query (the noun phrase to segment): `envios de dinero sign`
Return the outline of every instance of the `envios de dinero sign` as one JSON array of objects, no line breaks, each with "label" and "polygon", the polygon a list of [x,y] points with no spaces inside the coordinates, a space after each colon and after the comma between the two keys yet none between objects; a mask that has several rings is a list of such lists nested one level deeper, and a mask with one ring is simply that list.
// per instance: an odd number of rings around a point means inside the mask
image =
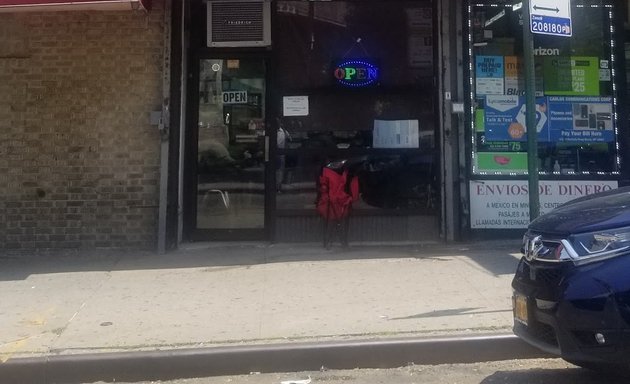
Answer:
[{"label": "envios de dinero sign", "polygon": [[530,12],[530,29],[532,33],[566,37],[572,37],[572,24],[570,8],[570,0],[530,0],[529,4]]}]

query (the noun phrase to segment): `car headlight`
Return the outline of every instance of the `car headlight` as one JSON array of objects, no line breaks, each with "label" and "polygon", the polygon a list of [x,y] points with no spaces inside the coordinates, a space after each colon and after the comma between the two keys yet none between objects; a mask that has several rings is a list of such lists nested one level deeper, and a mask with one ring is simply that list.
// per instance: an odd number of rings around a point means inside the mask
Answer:
[{"label": "car headlight", "polygon": [[570,261],[577,258],[577,254],[571,250],[571,247],[567,240],[553,239],[543,239],[543,236],[528,231],[524,236],[521,251],[526,259],[530,260],[534,259],[545,262],[559,262]]},{"label": "car headlight", "polygon": [[575,256],[574,261],[580,263],[597,261],[630,253],[630,227],[619,228],[599,231],[595,232],[571,235],[568,239]]}]

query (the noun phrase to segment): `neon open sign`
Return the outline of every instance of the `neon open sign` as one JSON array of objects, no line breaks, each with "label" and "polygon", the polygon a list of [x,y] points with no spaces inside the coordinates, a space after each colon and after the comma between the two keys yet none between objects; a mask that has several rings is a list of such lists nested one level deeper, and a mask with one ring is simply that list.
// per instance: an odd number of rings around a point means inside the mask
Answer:
[{"label": "neon open sign", "polygon": [[379,69],[374,65],[365,61],[355,60],[342,62],[334,68],[334,76],[339,83],[346,86],[355,87],[364,87],[376,83],[379,77]]}]

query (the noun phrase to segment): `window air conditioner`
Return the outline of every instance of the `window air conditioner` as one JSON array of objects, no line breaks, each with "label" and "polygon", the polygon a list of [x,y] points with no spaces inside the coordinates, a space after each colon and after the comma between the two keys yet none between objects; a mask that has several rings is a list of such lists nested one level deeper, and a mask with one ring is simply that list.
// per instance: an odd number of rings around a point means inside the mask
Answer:
[{"label": "window air conditioner", "polygon": [[250,1],[229,0],[225,1],[208,1],[207,6],[207,47],[246,47],[267,46],[271,45],[270,17],[271,11],[271,5],[270,1]]}]

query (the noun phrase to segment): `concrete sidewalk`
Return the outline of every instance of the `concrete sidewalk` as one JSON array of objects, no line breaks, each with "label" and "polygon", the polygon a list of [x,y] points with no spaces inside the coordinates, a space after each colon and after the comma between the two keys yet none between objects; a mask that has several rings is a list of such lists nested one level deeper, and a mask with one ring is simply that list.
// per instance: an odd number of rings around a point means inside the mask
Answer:
[{"label": "concrete sidewalk", "polygon": [[0,261],[0,361],[5,364],[27,358],[70,356],[117,352],[157,351],[231,346],[280,345],[295,343],[390,339],[510,333],[512,322],[510,282],[518,260],[519,240],[511,240],[452,245],[356,246],[326,250],[319,245],[285,244],[187,244],[177,251],[162,256],[150,253],[29,256],[1,256]]}]

